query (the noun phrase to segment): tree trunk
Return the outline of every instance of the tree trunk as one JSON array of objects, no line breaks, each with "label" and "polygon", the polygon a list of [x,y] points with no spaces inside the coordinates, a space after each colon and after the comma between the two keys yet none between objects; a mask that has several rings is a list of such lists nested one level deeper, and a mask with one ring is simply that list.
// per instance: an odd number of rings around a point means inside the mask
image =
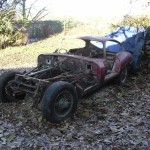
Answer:
[{"label": "tree trunk", "polygon": [[26,18],[26,0],[22,0],[23,2],[23,6],[22,4],[23,10],[23,19],[25,22]]}]

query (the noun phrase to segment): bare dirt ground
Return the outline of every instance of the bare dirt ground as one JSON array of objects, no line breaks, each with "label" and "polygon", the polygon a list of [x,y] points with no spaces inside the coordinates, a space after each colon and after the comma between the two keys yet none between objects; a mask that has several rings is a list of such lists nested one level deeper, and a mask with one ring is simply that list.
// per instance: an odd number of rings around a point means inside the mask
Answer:
[{"label": "bare dirt ground", "polygon": [[[55,125],[47,122],[42,116],[41,111],[31,107],[31,100],[28,96],[23,102],[13,103],[0,103],[0,150],[12,150],[10,149],[19,150],[66,150],[72,149],[87,150],[85,149],[92,150],[150,150],[150,74],[147,69],[143,69],[143,70],[139,72],[137,76],[131,76],[128,81],[126,85],[122,86],[118,86],[111,83],[108,85],[82,98],[78,106],[78,109],[74,117],[69,119],[63,123]],[[4,72],[2,69],[0,73]]]}]

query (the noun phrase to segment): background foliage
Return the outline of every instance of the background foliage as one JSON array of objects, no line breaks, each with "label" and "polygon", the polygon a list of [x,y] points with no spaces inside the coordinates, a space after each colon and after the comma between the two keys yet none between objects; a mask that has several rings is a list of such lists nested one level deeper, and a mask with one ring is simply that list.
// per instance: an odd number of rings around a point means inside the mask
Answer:
[{"label": "background foliage", "polygon": [[134,27],[139,26],[149,26],[150,24],[150,16],[146,15],[137,16],[125,15],[121,21],[116,24],[112,24],[112,27],[115,28],[117,27],[126,25],[131,26],[136,26]]},{"label": "background foliage", "polygon": [[[31,17],[32,11],[31,11],[38,0],[35,0],[31,5],[27,7],[27,3],[25,2],[30,2],[27,0],[2,0],[4,1],[0,1],[0,49],[4,49],[8,46],[15,45],[19,40],[22,41],[24,37],[25,41],[26,42],[19,42],[21,44],[27,44],[30,39],[34,41],[35,41],[50,37],[52,35],[57,34],[63,31],[64,31],[64,35],[71,32],[76,30],[76,32],[71,34],[82,34],[86,29],[87,33],[85,34],[91,34],[100,35],[101,31],[108,31],[107,29],[109,26],[110,31],[117,27],[125,25],[134,26],[138,26],[140,25],[148,27],[150,23],[150,16],[146,15],[137,16],[125,15],[122,20],[118,21],[114,24],[115,20],[109,20],[109,24],[106,24],[106,20],[102,20],[99,18],[91,18],[87,21],[84,20],[78,21],[72,18],[64,18],[61,20],[51,20],[45,21],[39,20],[47,14],[46,11],[46,7],[42,8],[38,10],[35,16]],[[131,1],[132,4],[135,1]],[[73,27],[75,30],[71,30]],[[146,6],[149,7],[148,3]]]},{"label": "background foliage", "polygon": [[6,10],[8,11],[4,11],[0,13],[0,48],[5,48],[6,46],[14,44],[17,40],[18,39],[20,38],[20,34],[19,30],[15,27],[16,16],[16,12],[13,10]]}]

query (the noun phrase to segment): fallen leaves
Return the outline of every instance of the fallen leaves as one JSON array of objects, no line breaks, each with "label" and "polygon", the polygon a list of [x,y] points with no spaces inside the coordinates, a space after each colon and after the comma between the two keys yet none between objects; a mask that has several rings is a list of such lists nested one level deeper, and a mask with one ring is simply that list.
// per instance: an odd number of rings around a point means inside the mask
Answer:
[{"label": "fallen leaves", "polygon": [[100,89],[92,94],[82,98],[81,103],[79,106],[75,116],[60,124],[55,125],[47,122],[42,116],[42,112],[36,109],[31,109],[31,99],[27,98],[25,101],[17,103],[0,104],[0,149],[24,149],[26,150],[31,149],[35,150],[52,149],[83,149],[106,150],[148,150],[150,143],[150,75],[144,75],[142,76],[138,76],[131,78],[127,85],[119,87],[112,84]]}]

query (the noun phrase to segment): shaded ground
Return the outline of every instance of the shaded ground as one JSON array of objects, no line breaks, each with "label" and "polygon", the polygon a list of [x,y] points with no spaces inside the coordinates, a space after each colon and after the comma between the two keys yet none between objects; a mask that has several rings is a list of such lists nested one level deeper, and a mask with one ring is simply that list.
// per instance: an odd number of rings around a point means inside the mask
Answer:
[{"label": "shaded ground", "polygon": [[5,104],[0,103],[0,150],[18,149],[21,150],[38,150],[63,149],[61,150],[72,149],[111,150],[113,147],[113,150],[118,150],[118,148],[124,150],[150,150],[150,74],[147,73],[147,70],[142,70],[138,76],[130,77],[127,84],[123,86],[118,86],[111,84],[104,87],[81,99],[76,115],[72,118],[61,124],[56,125],[48,123],[42,117],[41,111],[31,108],[31,99],[27,97],[23,102]]}]

